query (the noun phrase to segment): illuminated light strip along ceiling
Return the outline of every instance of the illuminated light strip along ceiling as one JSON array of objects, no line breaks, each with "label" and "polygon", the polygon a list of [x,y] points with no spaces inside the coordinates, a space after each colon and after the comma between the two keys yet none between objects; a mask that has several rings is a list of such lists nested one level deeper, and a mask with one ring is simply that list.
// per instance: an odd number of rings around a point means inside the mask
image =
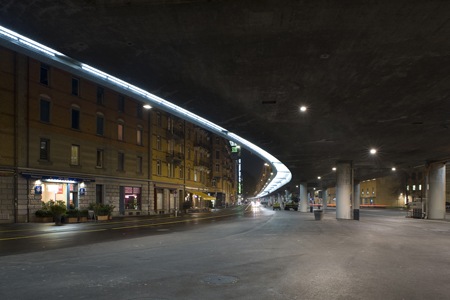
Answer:
[{"label": "illuminated light strip along ceiling", "polygon": [[77,61],[57,51],[28,38],[4,27],[0,26],[0,44],[8,48],[27,55],[36,59],[56,66],[71,73],[88,79],[96,83],[110,88],[116,91],[127,95],[135,99],[141,100],[146,103],[177,116],[236,143],[246,149],[257,155],[271,166],[273,173],[269,178],[264,187],[256,197],[261,197],[270,194],[291,181],[292,175],[288,168],[276,158],[264,150],[254,144],[227,130],[215,124],[149,92],[126,82],[118,78],[83,63]]}]

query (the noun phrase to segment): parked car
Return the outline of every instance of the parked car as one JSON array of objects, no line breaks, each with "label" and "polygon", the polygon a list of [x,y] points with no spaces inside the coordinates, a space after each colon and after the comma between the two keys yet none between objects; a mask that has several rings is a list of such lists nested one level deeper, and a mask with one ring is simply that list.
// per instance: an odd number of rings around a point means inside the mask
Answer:
[{"label": "parked car", "polygon": [[273,210],[281,210],[281,206],[279,202],[275,202],[273,205]]},{"label": "parked car", "polygon": [[291,201],[286,202],[284,206],[284,209],[287,210],[294,209],[292,210],[298,211],[298,201],[296,202],[295,200],[291,200]]}]

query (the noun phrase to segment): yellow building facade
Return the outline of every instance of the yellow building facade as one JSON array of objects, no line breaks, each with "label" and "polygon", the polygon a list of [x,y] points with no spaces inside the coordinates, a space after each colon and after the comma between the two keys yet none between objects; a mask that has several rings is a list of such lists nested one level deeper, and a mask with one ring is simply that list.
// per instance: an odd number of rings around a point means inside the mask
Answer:
[{"label": "yellow building facade", "polygon": [[[166,112],[155,109],[145,110],[142,102],[47,64],[5,48],[0,47],[0,139],[0,222],[34,222],[34,212],[41,207],[41,203],[53,200],[62,200],[70,207],[87,208],[90,203],[102,203],[115,205],[113,215],[134,215],[167,214],[180,210],[184,202],[197,192],[198,205],[204,205],[205,198],[213,199],[212,193],[225,193],[230,200],[236,192],[235,176],[228,176],[227,171],[217,176],[228,178],[227,188],[217,187],[211,171],[213,139],[219,139],[223,145],[227,145],[227,141]],[[232,169],[235,162],[223,155],[221,164],[230,164]]]}]

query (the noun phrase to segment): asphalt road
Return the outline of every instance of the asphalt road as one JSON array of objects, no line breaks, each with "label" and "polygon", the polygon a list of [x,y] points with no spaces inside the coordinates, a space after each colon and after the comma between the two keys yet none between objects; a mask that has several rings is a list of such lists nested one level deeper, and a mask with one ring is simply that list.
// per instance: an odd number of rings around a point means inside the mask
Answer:
[{"label": "asphalt road", "polygon": [[450,299],[448,280],[450,276],[450,222],[410,219],[401,211],[379,210],[361,210],[360,221],[335,219],[335,213],[330,209],[322,221],[315,221],[313,214],[290,211],[273,211],[267,208],[250,208],[245,211],[235,208],[209,214],[165,219],[143,220],[123,220],[105,223],[67,225],[60,227],[47,224],[0,225],[0,299],[249,299]]}]

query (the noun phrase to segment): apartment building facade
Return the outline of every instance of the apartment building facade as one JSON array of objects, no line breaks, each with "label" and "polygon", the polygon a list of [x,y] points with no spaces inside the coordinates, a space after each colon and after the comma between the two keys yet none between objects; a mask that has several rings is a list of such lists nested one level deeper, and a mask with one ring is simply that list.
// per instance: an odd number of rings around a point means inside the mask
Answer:
[{"label": "apartment building facade", "polygon": [[95,202],[112,204],[116,207],[112,215],[143,215],[172,213],[180,209],[185,201],[194,199],[193,205],[210,205],[206,202],[217,199],[211,192],[224,194],[228,203],[235,197],[236,185],[233,166],[235,162],[225,155],[221,159],[221,163],[231,167],[213,175],[221,178],[222,185],[217,187],[211,171],[213,140],[220,140],[225,149],[228,141],[175,116],[161,110],[144,108],[145,103],[46,63],[8,49],[0,47],[0,142],[0,222],[34,222],[34,212],[41,207],[41,203],[56,200],[65,201],[69,207],[85,208]]}]

